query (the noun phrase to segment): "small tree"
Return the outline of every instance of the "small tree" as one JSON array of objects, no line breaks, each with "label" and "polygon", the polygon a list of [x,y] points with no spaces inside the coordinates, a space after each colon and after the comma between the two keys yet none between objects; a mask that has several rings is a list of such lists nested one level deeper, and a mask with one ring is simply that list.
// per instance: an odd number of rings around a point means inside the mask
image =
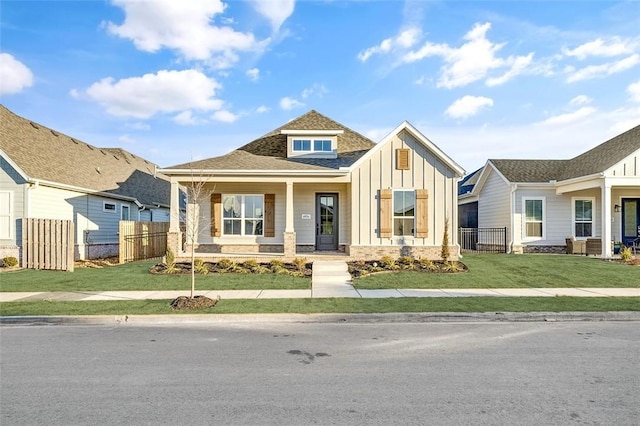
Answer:
[{"label": "small tree", "polygon": [[186,237],[189,244],[191,271],[191,286],[190,297],[194,298],[195,286],[196,261],[195,252],[195,247],[201,231],[200,224],[204,222],[210,222],[210,218],[204,217],[200,215],[199,208],[200,204],[210,196],[213,191],[206,188],[206,182],[201,178],[197,179],[192,172],[191,181],[188,186],[184,187],[186,195],[187,201],[186,217],[185,218],[186,226],[185,230],[187,234]]},{"label": "small tree", "polygon": [[444,232],[443,236],[441,252],[441,257],[444,263],[448,261],[450,256],[449,245],[449,221],[448,216],[445,220]]}]

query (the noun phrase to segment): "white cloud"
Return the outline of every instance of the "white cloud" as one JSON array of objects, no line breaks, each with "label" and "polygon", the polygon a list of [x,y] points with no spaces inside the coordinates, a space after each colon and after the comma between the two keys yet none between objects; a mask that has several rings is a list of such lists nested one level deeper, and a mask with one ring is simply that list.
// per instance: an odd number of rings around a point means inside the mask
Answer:
[{"label": "white cloud", "polygon": [[169,0],[139,1],[135,0],[113,0],[114,4],[122,8],[126,14],[124,22],[120,25],[110,22],[106,23],[107,30],[114,35],[131,40],[138,49],[149,52],[155,52],[163,48],[177,50],[185,59],[208,61],[211,67],[223,69],[229,67],[239,60],[236,51],[248,51],[261,49],[263,43],[257,42],[251,33],[238,32],[228,26],[218,27],[211,25],[214,17],[223,13],[226,6],[221,0],[183,0],[179,1]]},{"label": "white cloud", "polygon": [[636,82],[631,84],[627,87],[627,91],[630,95],[632,100],[636,102],[640,102],[640,79]]},{"label": "white cloud", "polygon": [[634,67],[640,63],[640,54],[634,54],[618,61],[597,65],[592,65],[581,68],[576,71],[573,67],[568,67],[564,70],[570,75],[567,78],[567,82],[571,83],[579,81],[602,77],[607,76],[624,71]]},{"label": "white cloud", "polygon": [[178,124],[183,126],[194,125],[198,124],[200,121],[195,118],[190,110],[185,110],[187,111],[182,111],[182,112],[173,117],[173,121]]},{"label": "white cloud", "polygon": [[247,71],[246,74],[249,79],[250,80],[254,82],[258,81],[260,77],[260,70],[257,68],[252,68]]},{"label": "white cloud", "polygon": [[304,106],[305,104],[295,99],[289,97],[285,97],[280,100],[280,107],[284,110],[290,110],[295,108]]},{"label": "white cloud", "polygon": [[417,42],[421,35],[420,29],[416,28],[408,28],[395,37],[383,40],[379,45],[368,48],[357,55],[358,59],[362,62],[366,62],[372,55],[389,53],[395,49],[407,49],[413,46]]},{"label": "white cloud", "polygon": [[29,68],[10,54],[6,53],[0,53],[0,95],[9,95],[19,93],[24,89],[33,85],[33,74]]},{"label": "white cloud", "polygon": [[570,100],[569,104],[573,106],[588,104],[592,102],[592,99],[585,95],[579,95]]},{"label": "white cloud", "polygon": [[322,98],[328,91],[324,85],[316,83],[315,82],[312,86],[302,91],[301,96],[304,99],[306,99],[313,95]]},{"label": "white cloud", "polygon": [[409,63],[415,62],[431,56],[441,56],[446,64],[441,69],[441,74],[437,83],[437,87],[451,88],[460,87],[485,78],[491,70],[509,68],[501,77],[487,79],[487,85],[493,86],[502,84],[524,71],[530,65],[534,53],[530,53],[526,56],[510,56],[506,58],[500,58],[495,55],[504,47],[504,43],[499,44],[489,41],[486,37],[487,31],[492,27],[489,22],[482,24],[476,23],[473,27],[464,37],[465,43],[458,48],[452,47],[445,43],[439,44],[427,42],[418,50],[411,51],[404,55],[403,61]]},{"label": "white cloud", "polygon": [[136,130],[143,131],[147,131],[151,130],[151,126],[149,124],[142,122],[137,122],[135,123],[130,123],[126,124],[127,127]]},{"label": "white cloud", "polygon": [[634,42],[624,41],[617,37],[613,37],[607,41],[600,38],[594,40],[583,44],[573,49],[562,48],[562,51],[565,56],[575,57],[580,60],[583,60],[590,56],[610,57],[633,53],[634,49]]},{"label": "white cloud", "polygon": [[464,119],[475,115],[484,108],[493,106],[493,100],[487,97],[466,95],[464,97],[457,99],[454,103],[449,106],[445,112],[446,115],[452,118],[457,118]]},{"label": "white cloud", "polygon": [[256,11],[268,19],[272,25],[273,31],[277,32],[286,19],[294,13],[295,0],[254,0],[252,3]]},{"label": "white cloud", "polygon": [[219,111],[215,111],[212,117],[214,120],[227,123],[232,123],[236,121],[240,116],[236,114],[234,114],[227,110],[217,110]]},{"label": "white cloud", "polygon": [[86,90],[86,95],[91,99],[103,105],[110,114],[118,116],[127,116],[139,118],[148,118],[158,113],[171,113],[190,109],[207,110],[215,110],[221,108],[222,103],[219,99],[215,99],[215,91],[221,87],[217,81],[196,70],[172,71],[161,70],[156,74],[146,74],[141,77],[128,78],[117,81],[109,77],[93,84]]},{"label": "white cloud", "polygon": [[265,113],[269,111],[270,109],[270,108],[264,105],[260,105],[256,110],[257,113]]},{"label": "white cloud", "polygon": [[538,124],[549,125],[565,125],[579,121],[580,121],[596,112],[596,109],[592,107],[583,107],[573,112],[566,113],[550,117]]}]

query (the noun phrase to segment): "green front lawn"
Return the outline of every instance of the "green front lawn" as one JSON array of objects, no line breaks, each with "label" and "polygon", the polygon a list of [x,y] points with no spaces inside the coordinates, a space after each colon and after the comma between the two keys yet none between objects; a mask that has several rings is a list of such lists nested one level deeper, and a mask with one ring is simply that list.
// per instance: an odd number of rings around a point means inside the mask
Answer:
[{"label": "green front lawn", "polygon": [[444,288],[550,288],[603,287],[640,287],[640,266],[636,266],[582,256],[554,255],[511,255],[489,254],[469,254],[460,259],[468,268],[467,272],[454,274],[440,273],[427,273],[404,271],[372,274],[354,280],[354,286],[363,289],[415,288],[433,289]]},{"label": "green front lawn", "polygon": [[171,309],[169,300],[95,301],[72,302],[58,301],[0,302],[0,316],[101,315],[138,315],[201,314],[298,313],[306,314],[317,313],[351,313],[468,312],[552,312],[573,311],[577,312],[640,311],[640,297],[606,297],[602,298],[560,297],[461,297],[457,298],[409,298],[387,299],[274,299],[220,300],[215,307],[199,310],[189,310],[175,311]]},{"label": "green front lawn", "polygon": [[[23,270],[0,273],[0,291],[5,292],[72,291],[126,291],[189,290],[191,286],[190,275],[150,274],[150,268],[157,262],[151,261],[143,261],[98,268],[77,268],[72,272],[41,270]],[[311,280],[307,278],[299,278],[281,274],[270,273],[262,274],[218,274],[196,275],[196,290],[281,289],[311,289]]]}]

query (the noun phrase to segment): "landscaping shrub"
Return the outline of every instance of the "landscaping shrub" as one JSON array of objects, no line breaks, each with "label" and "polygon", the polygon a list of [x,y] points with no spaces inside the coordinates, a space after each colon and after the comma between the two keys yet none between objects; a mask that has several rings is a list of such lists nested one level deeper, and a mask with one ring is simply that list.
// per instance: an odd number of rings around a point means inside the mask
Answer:
[{"label": "landscaping shrub", "polygon": [[2,259],[2,266],[5,267],[13,267],[18,265],[18,259],[15,257],[11,256],[7,256]]},{"label": "landscaping shrub", "polygon": [[203,260],[199,258],[195,258],[194,261],[194,269],[196,273],[201,274],[208,274],[209,271]]},{"label": "landscaping shrub", "polygon": [[630,248],[623,245],[620,250],[620,254],[621,258],[624,262],[628,262],[631,261],[632,257],[632,252]]}]

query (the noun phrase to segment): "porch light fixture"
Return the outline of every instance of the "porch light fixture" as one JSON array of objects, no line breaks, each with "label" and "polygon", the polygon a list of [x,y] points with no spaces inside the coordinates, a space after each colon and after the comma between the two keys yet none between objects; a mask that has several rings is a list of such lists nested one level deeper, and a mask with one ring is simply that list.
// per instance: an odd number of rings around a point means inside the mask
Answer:
[{"label": "porch light fixture", "polygon": [[619,204],[615,204],[614,207],[614,211],[617,213],[621,212],[621,206]]}]

